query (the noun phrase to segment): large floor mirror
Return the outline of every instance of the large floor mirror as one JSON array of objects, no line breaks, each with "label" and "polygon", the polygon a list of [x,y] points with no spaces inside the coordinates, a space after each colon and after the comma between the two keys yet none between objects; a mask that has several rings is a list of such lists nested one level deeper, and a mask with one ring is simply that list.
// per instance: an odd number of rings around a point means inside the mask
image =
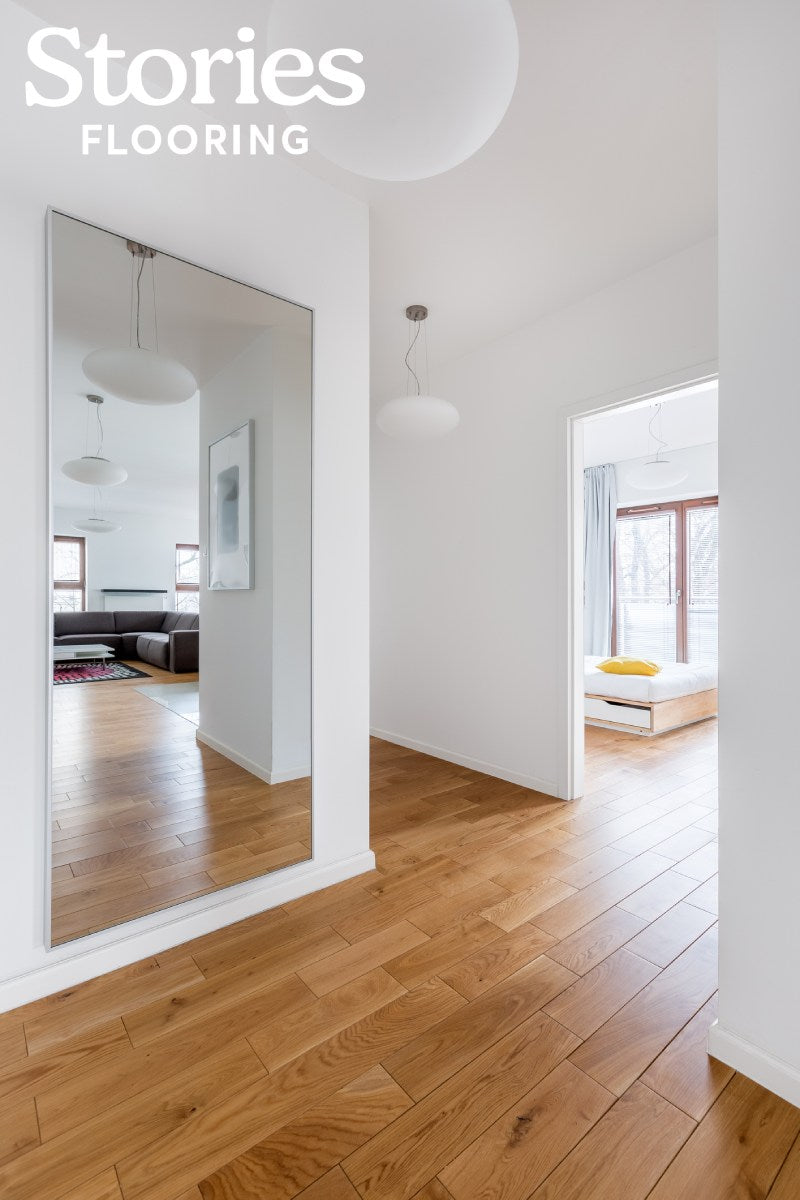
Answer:
[{"label": "large floor mirror", "polygon": [[50,762],[50,944],[56,945],[300,862],[311,855],[311,460],[312,312],[144,244],[53,211],[49,216],[51,541],[47,549],[52,567]]}]

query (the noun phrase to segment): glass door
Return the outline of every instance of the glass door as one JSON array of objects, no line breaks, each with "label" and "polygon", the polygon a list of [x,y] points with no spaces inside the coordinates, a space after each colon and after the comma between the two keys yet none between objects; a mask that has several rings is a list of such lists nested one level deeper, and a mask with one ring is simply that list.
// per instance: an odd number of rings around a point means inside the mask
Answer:
[{"label": "glass door", "polygon": [[678,661],[678,611],[681,581],[678,570],[681,527],[674,507],[653,506],[646,509],[624,510],[617,519],[614,652],[668,662]]},{"label": "glass door", "polygon": [[686,578],[686,662],[691,663],[717,663],[718,652],[718,501],[714,499],[685,502]]}]

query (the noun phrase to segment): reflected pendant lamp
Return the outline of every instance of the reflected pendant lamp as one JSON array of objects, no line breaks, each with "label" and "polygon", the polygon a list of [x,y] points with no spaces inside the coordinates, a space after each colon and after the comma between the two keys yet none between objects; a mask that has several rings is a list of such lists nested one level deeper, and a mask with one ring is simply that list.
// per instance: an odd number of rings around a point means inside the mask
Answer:
[{"label": "reflected pendant lamp", "polygon": [[[126,246],[132,257],[133,273],[131,307],[131,342],[129,346],[97,349],[83,359],[83,371],[91,381],[119,398],[133,403],[156,406],[175,405],[186,401],[197,392],[197,382],[191,371],[181,363],[159,352],[154,265],[156,250],[129,240]],[[150,262],[153,300],[153,316],[156,349],[151,349],[142,345],[141,319],[142,315],[142,281],[146,262]]]},{"label": "reflected pendant lamp", "polygon": [[[269,49],[273,51],[298,46],[316,63],[335,46],[333,66],[364,81],[364,94],[354,103],[345,102],[354,94],[351,83],[324,83],[332,102],[315,104],[306,117],[311,148],[338,166],[369,179],[408,181],[433,177],[459,165],[476,153],[498,128],[508,108],[516,85],[519,61],[519,38],[510,0],[406,0],[390,3],[368,0],[272,0],[268,28]],[[294,66],[299,50],[286,50],[287,65]]]},{"label": "reflected pendant lamp", "polygon": [[122,527],[119,523],[98,516],[98,499],[101,495],[99,489],[95,487],[92,515],[81,520],[72,523],[72,527],[80,532],[88,534],[95,533],[105,534],[120,531]]},{"label": "reflected pendant lamp", "polygon": [[86,454],[78,459],[70,460],[62,465],[61,471],[66,477],[80,483],[96,487],[115,486],[125,482],[129,475],[125,468],[105,458],[102,453],[103,448],[104,434],[100,408],[104,402],[102,397],[90,394],[86,397],[90,407],[87,416],[87,450],[88,448],[88,426],[92,405],[95,410],[97,425],[98,446],[95,455]]},{"label": "reflected pendant lamp", "polygon": [[626,480],[630,486],[643,491],[657,491],[676,486],[688,478],[688,469],[664,456],[668,444],[662,437],[661,421],[663,404],[659,402],[656,406],[655,411],[648,424],[649,434],[657,446],[652,458],[629,471],[626,476]]},{"label": "reflected pendant lamp", "polygon": [[[456,428],[460,420],[459,412],[450,401],[431,395],[428,389],[424,391],[415,367],[417,345],[423,325],[428,315],[428,309],[423,305],[411,305],[406,310],[406,316],[409,322],[409,330],[414,329],[405,358],[409,381],[413,383],[406,396],[393,399],[382,406],[376,418],[377,424],[383,433],[400,439],[413,440],[429,439],[445,435]],[[425,341],[426,381],[427,386],[427,337]]]}]

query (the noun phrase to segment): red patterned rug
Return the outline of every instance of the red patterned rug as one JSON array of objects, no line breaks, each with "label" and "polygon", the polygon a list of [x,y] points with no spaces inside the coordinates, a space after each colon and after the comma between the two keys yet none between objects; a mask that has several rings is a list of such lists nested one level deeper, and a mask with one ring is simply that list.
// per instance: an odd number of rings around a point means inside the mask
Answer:
[{"label": "red patterned rug", "polygon": [[141,677],[150,678],[147,673],[131,667],[123,663],[112,661],[107,662],[67,662],[54,664],[54,685],[70,684]]}]

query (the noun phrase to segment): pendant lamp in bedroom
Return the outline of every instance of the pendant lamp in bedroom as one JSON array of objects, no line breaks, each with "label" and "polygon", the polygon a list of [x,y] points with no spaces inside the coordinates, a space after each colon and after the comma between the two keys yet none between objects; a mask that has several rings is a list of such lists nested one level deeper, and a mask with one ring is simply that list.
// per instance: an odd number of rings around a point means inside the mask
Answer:
[{"label": "pendant lamp in bedroom", "polygon": [[662,436],[661,422],[663,405],[660,401],[655,407],[655,411],[648,424],[648,431],[656,447],[652,458],[627,472],[626,480],[630,486],[643,491],[657,491],[676,486],[684,481],[688,476],[688,469],[666,457],[667,443]]}]

